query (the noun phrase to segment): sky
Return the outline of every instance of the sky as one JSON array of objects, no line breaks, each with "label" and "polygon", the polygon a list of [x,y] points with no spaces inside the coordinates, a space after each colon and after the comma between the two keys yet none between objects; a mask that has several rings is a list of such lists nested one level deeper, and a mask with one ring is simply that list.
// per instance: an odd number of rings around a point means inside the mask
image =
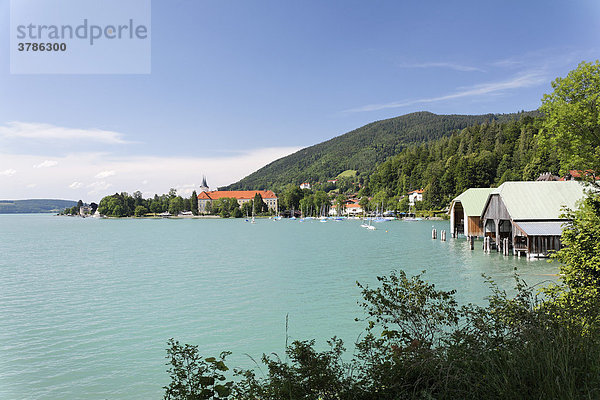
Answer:
[{"label": "sky", "polygon": [[418,111],[451,114],[507,113],[539,108],[542,94],[552,92],[551,82],[584,62],[600,59],[600,4],[597,0],[461,1],[257,1],[153,0],[151,10],[151,68],[148,74],[10,74],[10,0],[0,1],[0,199],[55,198],[98,202],[104,195],[141,190],[147,197],[173,188],[188,196],[206,176],[211,189],[232,183],[276,159],[375,121]]}]

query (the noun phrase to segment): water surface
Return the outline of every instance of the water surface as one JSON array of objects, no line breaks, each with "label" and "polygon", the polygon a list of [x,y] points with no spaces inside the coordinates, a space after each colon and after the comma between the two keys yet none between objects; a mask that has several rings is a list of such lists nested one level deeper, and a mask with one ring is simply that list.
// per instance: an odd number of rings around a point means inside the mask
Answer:
[{"label": "water surface", "polygon": [[254,225],[239,220],[104,220],[35,215],[0,215],[0,399],[160,399],[168,379],[165,363],[166,341],[171,337],[197,345],[206,357],[230,349],[230,366],[252,367],[248,354],[258,359],[262,353],[283,353],[286,338],[285,317],[289,314],[289,335],[292,340],[315,338],[320,343],[337,334],[350,345],[363,330],[363,324],[353,319],[362,315],[357,303],[361,296],[355,282],[375,284],[377,275],[389,274],[392,269],[404,269],[411,275],[427,269],[426,279],[442,289],[458,289],[458,301],[482,303],[489,292],[480,274],[491,275],[503,288],[511,288],[514,267],[530,284],[555,279],[557,265],[481,252],[479,241],[471,252],[465,240],[431,240],[431,228],[450,230],[448,221],[392,222],[378,223],[376,232],[360,228],[358,221],[326,222],[258,220]]}]

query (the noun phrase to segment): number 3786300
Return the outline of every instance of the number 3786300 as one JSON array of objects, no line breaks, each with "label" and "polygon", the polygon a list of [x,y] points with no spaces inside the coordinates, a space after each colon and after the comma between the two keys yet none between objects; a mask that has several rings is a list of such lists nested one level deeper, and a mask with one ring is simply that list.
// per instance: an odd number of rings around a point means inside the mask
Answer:
[{"label": "number 3786300", "polygon": [[51,52],[51,51],[58,52],[63,52],[67,50],[67,46],[66,43],[39,43],[19,42],[18,45],[18,51],[27,51],[42,52],[46,51]]}]

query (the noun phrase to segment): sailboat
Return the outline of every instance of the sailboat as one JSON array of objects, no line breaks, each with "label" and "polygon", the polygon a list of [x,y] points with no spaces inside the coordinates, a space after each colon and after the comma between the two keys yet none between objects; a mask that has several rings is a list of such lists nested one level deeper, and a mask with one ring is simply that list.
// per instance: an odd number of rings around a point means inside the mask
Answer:
[{"label": "sailboat", "polygon": [[253,203],[252,216],[251,223],[254,224],[256,223],[255,219],[255,215],[254,202]]},{"label": "sailboat", "polygon": [[369,223],[367,225],[364,221],[366,221],[363,219],[363,224],[361,224],[361,227],[365,228],[369,230],[376,230],[376,227],[371,224],[372,222],[372,217],[369,217],[368,219]]},{"label": "sailboat", "polygon": [[371,226],[372,221],[372,217],[370,220],[369,218],[369,225],[367,227],[368,230],[376,230],[376,227],[372,225]]}]

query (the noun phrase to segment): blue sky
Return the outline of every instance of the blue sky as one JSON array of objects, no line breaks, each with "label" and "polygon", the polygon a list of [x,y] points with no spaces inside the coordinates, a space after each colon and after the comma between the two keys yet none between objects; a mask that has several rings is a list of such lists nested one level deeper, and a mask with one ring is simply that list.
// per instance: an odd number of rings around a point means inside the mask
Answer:
[{"label": "blue sky", "polygon": [[152,64],[151,75],[11,75],[9,56],[9,0],[0,0],[0,55],[0,112],[0,199],[54,197],[97,201],[104,195],[118,191],[166,192],[171,186],[186,194],[199,185],[204,173],[212,187],[231,183],[265,164],[297,149],[323,141],[373,121],[422,110],[443,114],[505,113],[538,108],[542,95],[552,90],[549,82],[575,68],[580,61],[598,59],[600,31],[600,3],[596,1],[374,1],[252,1],[152,0]]}]

